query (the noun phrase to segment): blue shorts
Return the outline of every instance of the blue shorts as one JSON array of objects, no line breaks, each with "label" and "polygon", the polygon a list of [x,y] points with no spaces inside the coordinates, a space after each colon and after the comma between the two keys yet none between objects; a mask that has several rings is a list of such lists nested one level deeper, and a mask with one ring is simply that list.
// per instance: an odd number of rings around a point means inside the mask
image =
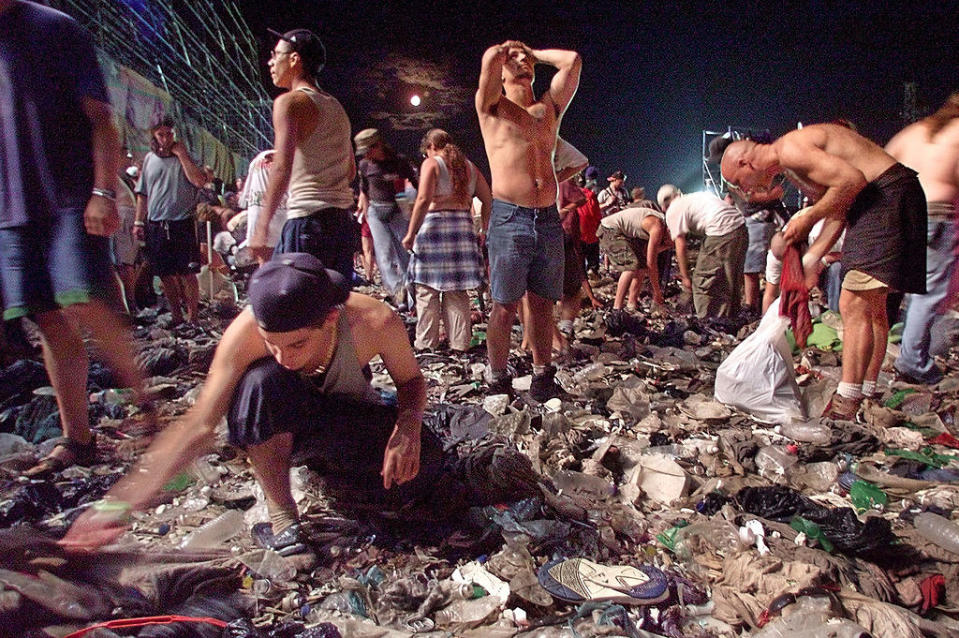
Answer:
[{"label": "blue shorts", "polygon": [[503,304],[516,303],[528,290],[548,300],[558,300],[562,297],[564,272],[564,252],[563,233],[556,205],[542,208],[526,208],[500,200],[493,199],[487,242],[490,264],[491,295],[494,301]]},{"label": "blue shorts", "polygon": [[109,303],[115,301],[113,276],[110,261],[109,238],[89,234],[85,231],[82,208],[59,209],[47,219],[39,220],[28,225],[0,229],[0,264],[5,320],[51,311],[74,304],[89,302],[93,297]]},{"label": "blue shorts", "polygon": [[336,208],[325,208],[305,217],[288,218],[283,227],[280,238],[274,250],[274,255],[292,252],[302,252],[311,254],[319,259],[328,268],[338,272],[351,281],[353,273],[353,255],[359,248],[359,228],[348,210]]}]

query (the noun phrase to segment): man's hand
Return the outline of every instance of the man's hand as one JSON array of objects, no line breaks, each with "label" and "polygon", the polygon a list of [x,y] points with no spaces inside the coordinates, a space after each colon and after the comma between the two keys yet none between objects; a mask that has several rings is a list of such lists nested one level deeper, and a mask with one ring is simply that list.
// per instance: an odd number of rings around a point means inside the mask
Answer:
[{"label": "man's hand", "polygon": [[505,53],[511,48],[518,48],[522,50],[530,60],[534,67],[539,61],[534,52],[530,47],[521,41],[515,40],[506,40],[502,46]]},{"label": "man's hand", "polygon": [[179,141],[174,141],[168,150],[169,153],[179,158],[182,155],[187,152],[185,145]]},{"label": "man's hand", "polygon": [[812,215],[806,214],[797,215],[790,220],[783,230],[783,240],[788,244],[798,243],[806,240],[810,231],[816,220]]},{"label": "man's hand", "polygon": [[91,506],[75,521],[59,544],[68,551],[91,551],[112,542],[126,530],[127,512],[111,512],[97,511]]},{"label": "man's hand", "polygon": [[681,283],[683,287],[687,290],[692,290],[692,284],[691,279],[687,276],[681,276]]},{"label": "man's hand", "polygon": [[92,235],[103,236],[111,236],[119,227],[120,221],[115,201],[95,194],[90,198],[84,212],[84,221],[86,232]]},{"label": "man's hand", "polygon": [[137,242],[141,243],[145,241],[145,230],[144,226],[140,225],[135,225],[133,229],[133,237]]},{"label": "man's hand", "polygon": [[421,445],[419,432],[411,432],[406,428],[401,429],[397,424],[386,446],[382,473],[384,489],[390,489],[394,484],[400,485],[409,481],[416,477],[420,468],[420,451]]},{"label": "man's hand", "polygon": [[600,309],[604,307],[604,303],[595,296],[590,296],[589,298],[591,305],[592,309]]}]

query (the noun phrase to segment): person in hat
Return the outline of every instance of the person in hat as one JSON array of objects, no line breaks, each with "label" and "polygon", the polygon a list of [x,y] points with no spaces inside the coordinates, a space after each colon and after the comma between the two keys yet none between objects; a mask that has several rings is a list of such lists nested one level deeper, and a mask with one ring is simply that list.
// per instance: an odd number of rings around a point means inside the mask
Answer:
[{"label": "person in hat", "polygon": [[407,180],[418,188],[418,182],[415,169],[406,157],[397,153],[384,139],[377,129],[369,128],[361,131],[354,137],[357,155],[362,157],[359,163],[360,190],[358,209],[365,217],[372,235],[374,254],[384,288],[396,306],[408,307],[406,291],[409,254],[402,242],[408,231],[409,221],[397,202],[397,197],[404,197]]},{"label": "person in hat", "polygon": [[[251,250],[259,259],[269,259],[273,253],[306,252],[314,255],[331,268],[351,280],[355,248],[354,223],[350,210],[354,202],[351,184],[356,171],[350,136],[351,126],[348,116],[339,101],[318,86],[318,76],[326,62],[325,48],[319,38],[307,29],[296,29],[285,33],[270,32],[278,38],[268,62],[271,79],[276,86],[288,90],[273,101],[273,121],[275,133],[273,162],[269,181],[249,244]],[[271,221],[286,195],[287,219],[275,249],[270,248],[269,231]]]},{"label": "person in hat", "polygon": [[[110,541],[122,532],[126,513],[147,507],[165,483],[214,443],[216,426],[226,415],[229,443],[246,450],[266,500],[273,530],[262,532],[262,543],[285,555],[303,552],[305,547],[289,477],[291,459],[308,457],[323,466],[328,487],[370,491],[372,498],[398,502],[437,477],[420,474],[422,417],[426,401],[426,385],[411,348],[402,320],[383,302],[349,291],[348,280],[307,253],[279,254],[256,271],[249,284],[250,306],[230,324],[217,348],[206,381],[194,407],[156,439],[132,471],[113,487],[102,502],[79,518],[63,541],[67,547],[92,548]],[[369,361],[379,356],[396,387],[396,406],[386,405],[370,384]],[[424,458],[439,459],[442,449],[435,436],[425,432],[422,441]]]},{"label": "person in hat", "polygon": [[601,211],[604,217],[619,211],[629,203],[630,199],[629,195],[624,186],[627,177],[622,170],[617,170],[607,178],[608,186],[598,193],[597,197]]}]

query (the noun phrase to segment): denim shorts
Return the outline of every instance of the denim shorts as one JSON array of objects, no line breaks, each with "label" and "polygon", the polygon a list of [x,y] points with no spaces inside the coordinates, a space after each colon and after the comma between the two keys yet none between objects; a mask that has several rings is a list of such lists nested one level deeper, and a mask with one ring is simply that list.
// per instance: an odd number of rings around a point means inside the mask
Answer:
[{"label": "denim shorts", "polygon": [[283,227],[280,239],[274,250],[274,255],[291,252],[302,252],[311,254],[321,260],[325,266],[338,272],[351,281],[353,273],[353,255],[359,248],[358,226],[348,210],[336,208],[325,208],[305,217],[288,218]]},{"label": "denim shorts", "polygon": [[0,229],[0,273],[2,284],[5,320],[51,311],[74,304],[87,302],[94,298],[110,303],[115,301],[110,254],[109,238],[89,234],[85,231],[82,208],[56,210],[49,218],[36,221],[28,225]]},{"label": "denim shorts", "polygon": [[562,297],[564,272],[564,254],[563,233],[556,205],[542,208],[526,208],[500,200],[493,199],[487,242],[490,262],[491,295],[494,301],[503,304],[516,303],[527,290],[549,300],[558,300]]},{"label": "denim shorts", "polygon": [[765,271],[766,255],[769,248],[770,242],[777,229],[775,223],[758,221],[747,217],[746,224],[749,240],[744,267],[744,274],[757,274]]}]

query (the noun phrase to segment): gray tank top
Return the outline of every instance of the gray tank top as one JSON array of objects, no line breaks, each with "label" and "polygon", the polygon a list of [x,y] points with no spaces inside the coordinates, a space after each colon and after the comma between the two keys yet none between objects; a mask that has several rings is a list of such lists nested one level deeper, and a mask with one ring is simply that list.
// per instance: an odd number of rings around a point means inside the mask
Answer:
[{"label": "gray tank top", "polygon": [[346,395],[359,400],[376,403],[382,402],[379,394],[371,385],[358,360],[355,346],[346,311],[341,311],[337,326],[337,346],[319,390],[324,394]]}]

